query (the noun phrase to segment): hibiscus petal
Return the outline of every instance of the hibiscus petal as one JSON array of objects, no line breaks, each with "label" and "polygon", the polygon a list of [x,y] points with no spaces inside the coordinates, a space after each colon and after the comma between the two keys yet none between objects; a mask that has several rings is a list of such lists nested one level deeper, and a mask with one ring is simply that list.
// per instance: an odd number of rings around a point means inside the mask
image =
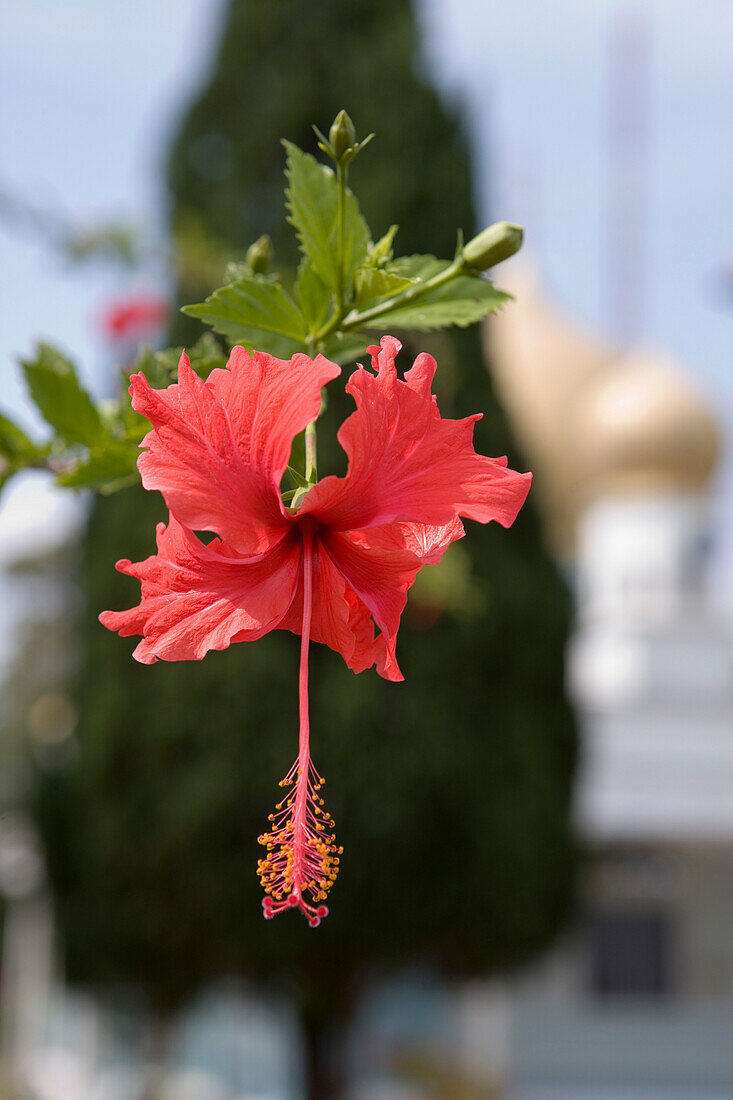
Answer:
[{"label": "hibiscus petal", "polygon": [[322,535],[322,544],[339,572],[358,597],[368,608],[381,632],[381,638],[375,641],[378,673],[390,681],[404,679],[397,663],[395,652],[396,639],[401,615],[406,603],[407,593],[423,563],[415,553],[405,548],[403,534],[398,525],[391,525],[384,528],[344,533],[328,532]]},{"label": "hibiscus petal", "polygon": [[[369,609],[350,587],[316,538],[314,545],[313,564],[313,603],[310,636],[313,641],[327,645],[342,656],[348,667],[357,673],[372,666],[376,659],[374,623]],[[303,585],[301,580],[291,606],[280,627],[301,634],[303,611]]]},{"label": "hibiscus petal", "polygon": [[431,385],[436,367],[435,359],[423,352],[401,381],[397,376],[394,359],[401,346],[394,337],[384,336],[380,348],[370,348],[377,376],[360,367],[351,377],[345,389],[356,398],[357,410],[343,424],[337,436],[350,460],[346,478],[327,477],[311,490],[300,509],[335,530],[363,529],[401,521],[443,526],[459,515],[483,522],[495,520],[509,527],[530,490],[531,475],[507,469],[506,458],[496,459],[477,454],[472,446],[473,427],[480,414],[460,420],[441,419]]},{"label": "hibiscus petal", "polygon": [[415,554],[420,560],[421,565],[435,565],[439,563],[451,543],[465,536],[465,530],[460,520],[455,516],[448,524],[438,526],[414,523],[398,523],[391,525],[393,532],[398,532],[403,548]]},{"label": "hibiscus petal", "polygon": [[99,616],[101,624],[123,636],[140,634],[144,637],[133,654],[140,663],[149,664],[159,660],[198,660],[211,650],[222,650],[233,642],[257,639],[278,626],[292,602],[300,566],[300,542],[294,534],[282,539],[274,549],[250,559],[237,558],[217,539],[206,546],[171,515],[169,525],[159,524],[157,530],[158,553],[139,563],[117,561],[117,570],[141,580],[141,600],[139,606],[120,612],[106,611]]},{"label": "hibiscus petal", "polygon": [[189,529],[216,531],[241,554],[255,554],[267,550],[283,537],[290,525],[281,502],[279,487],[290,454],[293,438],[318,416],[322,386],[340,374],[340,368],[320,355],[313,360],[300,354],[287,361],[235,346],[225,369],[216,369],[205,383],[192,369],[185,353],[180,357],[178,383],[160,391],[151,388],[142,373],[131,377],[130,388],[133,406],[154,425],[141,444],[147,449],[137,461],[145,488],[161,490],[169,508]]},{"label": "hibiscus petal", "polygon": [[[422,565],[437,564],[450,544],[465,534],[461,521],[455,519],[443,526],[396,523],[383,528],[332,536],[322,530],[314,545],[313,607],[310,637],[339,653],[354,672],[360,672],[376,664],[379,673],[389,679],[402,679],[394,654],[395,638],[407,591]],[[300,635],[303,609],[302,578],[291,606],[280,627]],[[349,581],[352,576],[363,595],[359,595]],[[375,638],[375,621],[383,633]]]}]

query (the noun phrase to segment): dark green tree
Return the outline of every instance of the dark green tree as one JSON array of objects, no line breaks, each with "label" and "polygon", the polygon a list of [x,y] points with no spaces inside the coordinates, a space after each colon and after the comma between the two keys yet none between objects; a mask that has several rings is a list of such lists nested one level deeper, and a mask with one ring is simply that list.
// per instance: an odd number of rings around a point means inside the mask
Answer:
[{"label": "dark green tree", "polygon": [[[207,657],[201,664],[140,666],[129,657],[132,646],[98,627],[97,611],[131,605],[137,589],[112,569],[118,556],[138,560],[152,551],[154,522],[164,516],[159,497],[134,488],[97,502],[91,514],[80,569],[85,601],[86,663],[79,687],[81,754],[72,775],[45,780],[40,800],[71,976],[80,980],[131,979],[146,987],[162,1011],[172,1009],[201,982],[223,973],[286,982],[299,1002],[310,1051],[309,1096],[323,1100],[338,1095],[338,1059],[325,1062],[323,1038],[343,1024],[364,977],[376,968],[427,962],[454,976],[504,971],[548,944],[568,909],[572,860],[568,813],[575,744],[572,719],[563,694],[563,657],[569,609],[566,591],[544,550],[532,507],[524,509],[512,531],[476,525],[411,598],[398,647],[406,684],[385,684],[373,671],[355,677],[336,654],[317,646],[311,657],[313,751],[345,851],[328,918],[316,932],[290,914],[262,921],[256,843],[296,749],[298,643],[284,632]],[[312,121],[324,126],[345,105],[362,135],[373,129],[378,137],[356,164],[351,178],[375,233],[398,221],[400,250],[452,254],[457,226],[473,233],[470,164],[463,129],[423,76],[408,0],[294,0],[264,4],[232,0],[209,83],[183,122],[168,164],[173,230],[239,253],[263,232],[271,234],[279,266],[296,263],[294,245],[282,212],[284,156],[277,135],[313,149]],[[477,449],[521,464],[493,395],[475,329],[434,339],[443,416],[486,410],[476,434]],[[334,428],[351,401],[334,397],[319,432],[319,451],[334,470],[340,463]],[[190,276],[180,290],[182,300],[196,300],[213,287],[193,285]],[[174,338],[189,341],[202,330],[183,318]]]}]

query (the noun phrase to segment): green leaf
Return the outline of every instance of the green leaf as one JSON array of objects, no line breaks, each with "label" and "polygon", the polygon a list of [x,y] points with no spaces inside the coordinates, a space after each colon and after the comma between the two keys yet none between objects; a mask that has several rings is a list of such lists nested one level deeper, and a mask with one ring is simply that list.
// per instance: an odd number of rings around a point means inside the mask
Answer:
[{"label": "green leaf", "polygon": [[126,436],[137,427],[138,418],[142,424],[147,423],[132,410],[130,401],[127,395],[121,395],[119,399],[108,399],[101,402],[97,407],[104,425],[109,435],[115,439]]},{"label": "green leaf", "polygon": [[[363,325],[370,329],[383,329],[385,324],[425,331],[455,325],[463,328],[474,323],[498,308],[511,297],[480,276],[462,275],[412,301],[396,300],[393,307]],[[427,255],[416,255],[397,259],[390,264],[388,270],[394,274],[420,282],[427,281],[450,266],[450,262]]]},{"label": "green leaf", "polygon": [[395,236],[398,230],[398,225],[394,224],[389,229],[380,239],[369,248],[368,261],[376,266],[380,266],[392,259],[392,248]]},{"label": "green leaf", "polygon": [[286,471],[293,480],[297,488],[298,487],[308,487],[309,483],[302,473],[288,464]]},{"label": "green leaf", "polygon": [[235,260],[226,264],[224,275],[226,284],[235,283],[245,278],[249,278],[254,275],[258,275],[267,281],[277,283],[280,277],[276,272],[253,272],[251,264],[245,260]]},{"label": "green leaf", "polygon": [[[140,350],[132,368],[121,373],[126,391],[129,374],[142,372],[153,389],[164,389],[176,380],[179,360],[184,349],[180,347],[172,347],[156,352],[148,346]],[[150,428],[149,421],[132,409],[129,396],[125,391],[118,400],[100,405],[100,411],[105,422],[114,436],[137,443]],[[204,381],[214,369],[226,367],[227,358],[213,333],[206,332],[187,351],[192,368]]]},{"label": "green leaf", "polygon": [[0,455],[11,460],[31,460],[39,454],[38,448],[21,428],[4,415],[0,414]]},{"label": "green leaf", "polygon": [[0,490],[13,474],[34,464],[42,464],[38,461],[45,457],[46,448],[37,446],[20,427],[4,415],[0,414]]},{"label": "green leaf", "polygon": [[398,257],[389,263],[387,270],[403,277],[424,282],[438,274],[450,266],[450,261],[437,259],[434,255],[426,254],[416,254],[409,256]]},{"label": "green leaf", "polygon": [[[292,469],[305,469],[305,433],[302,431],[297,434],[293,440],[288,466]],[[322,400],[326,391],[322,390]],[[296,488],[300,486],[296,482]]]},{"label": "green leaf", "polygon": [[224,335],[234,344],[240,344],[286,358],[298,351],[303,351],[307,336],[304,319],[298,307],[279,285],[261,276],[252,276],[223,287],[214,292],[204,303],[183,307],[183,313],[199,318]]},{"label": "green leaf", "polygon": [[325,320],[332,296],[331,292],[316,272],[312,264],[308,259],[304,258],[299,266],[295,284],[295,293],[310,333],[316,333]]},{"label": "green leaf", "polygon": [[249,277],[253,274],[250,265],[244,260],[238,260],[236,261],[231,261],[226,265],[225,272],[225,279],[226,283],[233,283],[238,281],[243,278]]},{"label": "green leaf", "polygon": [[112,435],[134,442],[139,442],[151,426],[148,420],[132,408],[131,400],[127,390],[130,376],[141,371],[152,388],[157,389],[165,388],[173,381],[175,366],[180,356],[180,349],[168,349],[164,352],[157,352],[148,346],[144,346],[139,350],[132,367],[121,371],[121,390],[119,398],[108,406],[103,405],[100,410]]},{"label": "green leaf", "polygon": [[38,344],[35,359],[20,361],[31,397],[44,418],[67,442],[93,446],[103,440],[107,434],[98,411],[86,391],[81,387],[73,364],[54,348],[44,344]]},{"label": "green leaf", "polygon": [[[168,349],[164,352],[158,352],[147,346],[142,346],[134,362],[132,369],[123,372],[123,377],[127,375],[142,372],[150,386],[157,389],[166,387],[172,382],[180,353],[180,349]],[[177,350],[178,358],[174,357]]]},{"label": "green leaf", "polygon": [[385,269],[369,266],[365,266],[357,270],[355,277],[355,306],[360,309],[373,305],[381,299],[390,297],[399,294],[414,283],[414,279],[406,278]]},{"label": "green leaf", "polygon": [[220,343],[212,333],[206,332],[190,347],[185,349],[180,346],[172,347],[159,351],[154,351],[149,347],[143,348],[136,359],[132,373],[140,371],[144,374],[149,384],[154,388],[164,388],[176,380],[179,361],[182,353],[186,350],[193,370],[205,380],[213,369],[226,367],[227,357],[223,352]]},{"label": "green leaf", "polygon": [[[205,381],[214,369],[223,369],[227,365],[228,355],[224,353],[221,344],[211,332],[206,332],[187,350],[192,369]],[[163,358],[172,364],[172,374],[177,377],[178,362],[183,348],[173,348],[161,353]]]},{"label": "green leaf", "polygon": [[[339,289],[338,238],[338,187],[334,172],[286,140],[288,188],[285,191],[290,222],[297,231],[302,250],[326,285],[335,293]],[[344,224],[344,277],[347,291],[350,286],[353,273],[365,260],[370,239],[370,233],[354,194],[347,187],[346,194]]]},{"label": "green leaf", "polygon": [[351,365],[364,353],[367,347],[372,341],[368,336],[357,333],[350,333],[346,334],[334,333],[324,341],[322,351],[326,357],[342,366]]},{"label": "green leaf", "polygon": [[56,482],[62,486],[77,489],[92,489],[107,493],[113,492],[127,485],[135,483],[139,478],[136,463],[139,452],[137,446],[117,442],[105,448],[91,452],[87,460],[80,463],[72,470],[59,476]]}]

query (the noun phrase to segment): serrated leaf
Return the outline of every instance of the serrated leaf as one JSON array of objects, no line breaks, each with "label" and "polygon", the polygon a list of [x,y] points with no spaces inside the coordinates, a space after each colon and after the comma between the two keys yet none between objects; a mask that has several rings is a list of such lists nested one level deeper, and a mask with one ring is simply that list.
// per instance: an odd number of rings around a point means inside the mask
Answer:
[{"label": "serrated leaf", "polygon": [[218,289],[202,303],[183,307],[183,312],[190,316],[197,317],[228,338],[232,344],[240,344],[286,358],[298,351],[303,351],[307,336],[304,319],[295,302],[288,296],[280,285],[260,276],[252,276]]},{"label": "serrated leaf", "polygon": [[380,318],[368,323],[365,327],[383,329],[385,324],[425,331],[451,326],[466,327],[482,319],[485,315],[498,309],[511,296],[500,291],[484,280],[474,280],[467,277],[459,277],[455,282],[431,292],[415,301],[385,312]]},{"label": "serrated leaf", "polygon": [[304,257],[299,266],[295,284],[295,293],[307,325],[308,330],[312,333],[316,332],[325,321],[332,295],[330,290],[318,275],[310,261]]},{"label": "serrated leaf", "polygon": [[19,426],[4,415],[0,414],[0,454],[6,458],[12,460],[32,459],[39,453],[39,449]]},{"label": "serrated leaf", "polygon": [[[290,223],[296,228],[302,250],[326,285],[334,292],[338,292],[340,276],[338,257],[338,189],[336,177],[333,171],[286,140],[288,187],[285,192]],[[347,188],[345,201],[343,274],[346,292],[350,287],[353,273],[365,260],[370,239],[370,233],[354,194]]]},{"label": "serrated leaf", "polygon": [[[126,390],[129,375],[141,372],[153,389],[164,389],[176,380],[179,361],[184,348],[179,346],[156,351],[146,345],[139,351],[132,368],[123,372],[123,382]],[[125,392],[118,400],[101,406],[100,410],[113,435],[137,442],[150,428],[149,422],[132,408],[129,396]],[[205,332],[187,351],[192,369],[205,381],[214,369],[226,367],[227,358],[213,333]]]},{"label": "serrated leaf", "polygon": [[[363,324],[368,329],[383,329],[385,324],[425,331],[452,326],[465,327],[480,320],[488,313],[497,309],[511,297],[480,276],[461,275],[442,286],[429,291],[412,301],[396,301],[393,308],[381,313],[379,317]],[[438,259],[430,255],[416,255],[393,260],[387,271],[423,283],[450,267],[450,261]]]},{"label": "serrated leaf", "polygon": [[399,294],[414,283],[414,279],[406,278],[385,269],[367,266],[357,269],[355,276],[355,304],[357,308],[362,309],[374,304],[381,299]]},{"label": "serrated leaf", "polygon": [[98,411],[89,396],[79,383],[74,365],[59,352],[48,345],[39,343],[34,360],[20,360],[30,395],[44,418],[67,442],[93,446],[103,440],[107,433]]},{"label": "serrated leaf", "polygon": [[85,461],[80,463],[72,470],[59,476],[56,482],[61,486],[77,489],[92,489],[106,493],[112,492],[127,485],[135,483],[139,478],[136,463],[139,452],[136,446],[129,444],[116,443],[101,450],[93,451]]},{"label": "serrated leaf", "polygon": [[392,259],[392,248],[395,236],[398,230],[398,225],[394,224],[389,229],[380,239],[369,248],[368,261],[377,266],[381,265]]},{"label": "serrated leaf", "polygon": [[408,256],[399,257],[388,263],[387,270],[403,277],[421,281],[426,281],[446,269],[450,264],[450,260],[442,260],[430,254],[415,254]]},{"label": "serrated leaf", "polygon": [[206,332],[190,347],[185,349],[181,346],[172,347],[159,351],[154,351],[149,347],[144,347],[138,355],[131,373],[142,372],[152,388],[165,388],[175,380],[181,353],[186,350],[193,370],[205,380],[213,369],[225,367],[227,360],[219,343],[212,333]]}]

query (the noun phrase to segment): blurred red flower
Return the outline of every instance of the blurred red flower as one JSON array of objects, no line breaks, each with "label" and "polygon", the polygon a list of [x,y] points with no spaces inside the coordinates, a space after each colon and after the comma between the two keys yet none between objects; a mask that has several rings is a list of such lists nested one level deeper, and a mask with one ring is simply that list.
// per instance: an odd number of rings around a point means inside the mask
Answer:
[{"label": "blurred red flower", "polygon": [[112,340],[138,340],[148,336],[153,332],[160,331],[167,325],[170,314],[170,305],[167,300],[151,295],[139,295],[111,302],[101,315],[101,328],[105,335]]}]

